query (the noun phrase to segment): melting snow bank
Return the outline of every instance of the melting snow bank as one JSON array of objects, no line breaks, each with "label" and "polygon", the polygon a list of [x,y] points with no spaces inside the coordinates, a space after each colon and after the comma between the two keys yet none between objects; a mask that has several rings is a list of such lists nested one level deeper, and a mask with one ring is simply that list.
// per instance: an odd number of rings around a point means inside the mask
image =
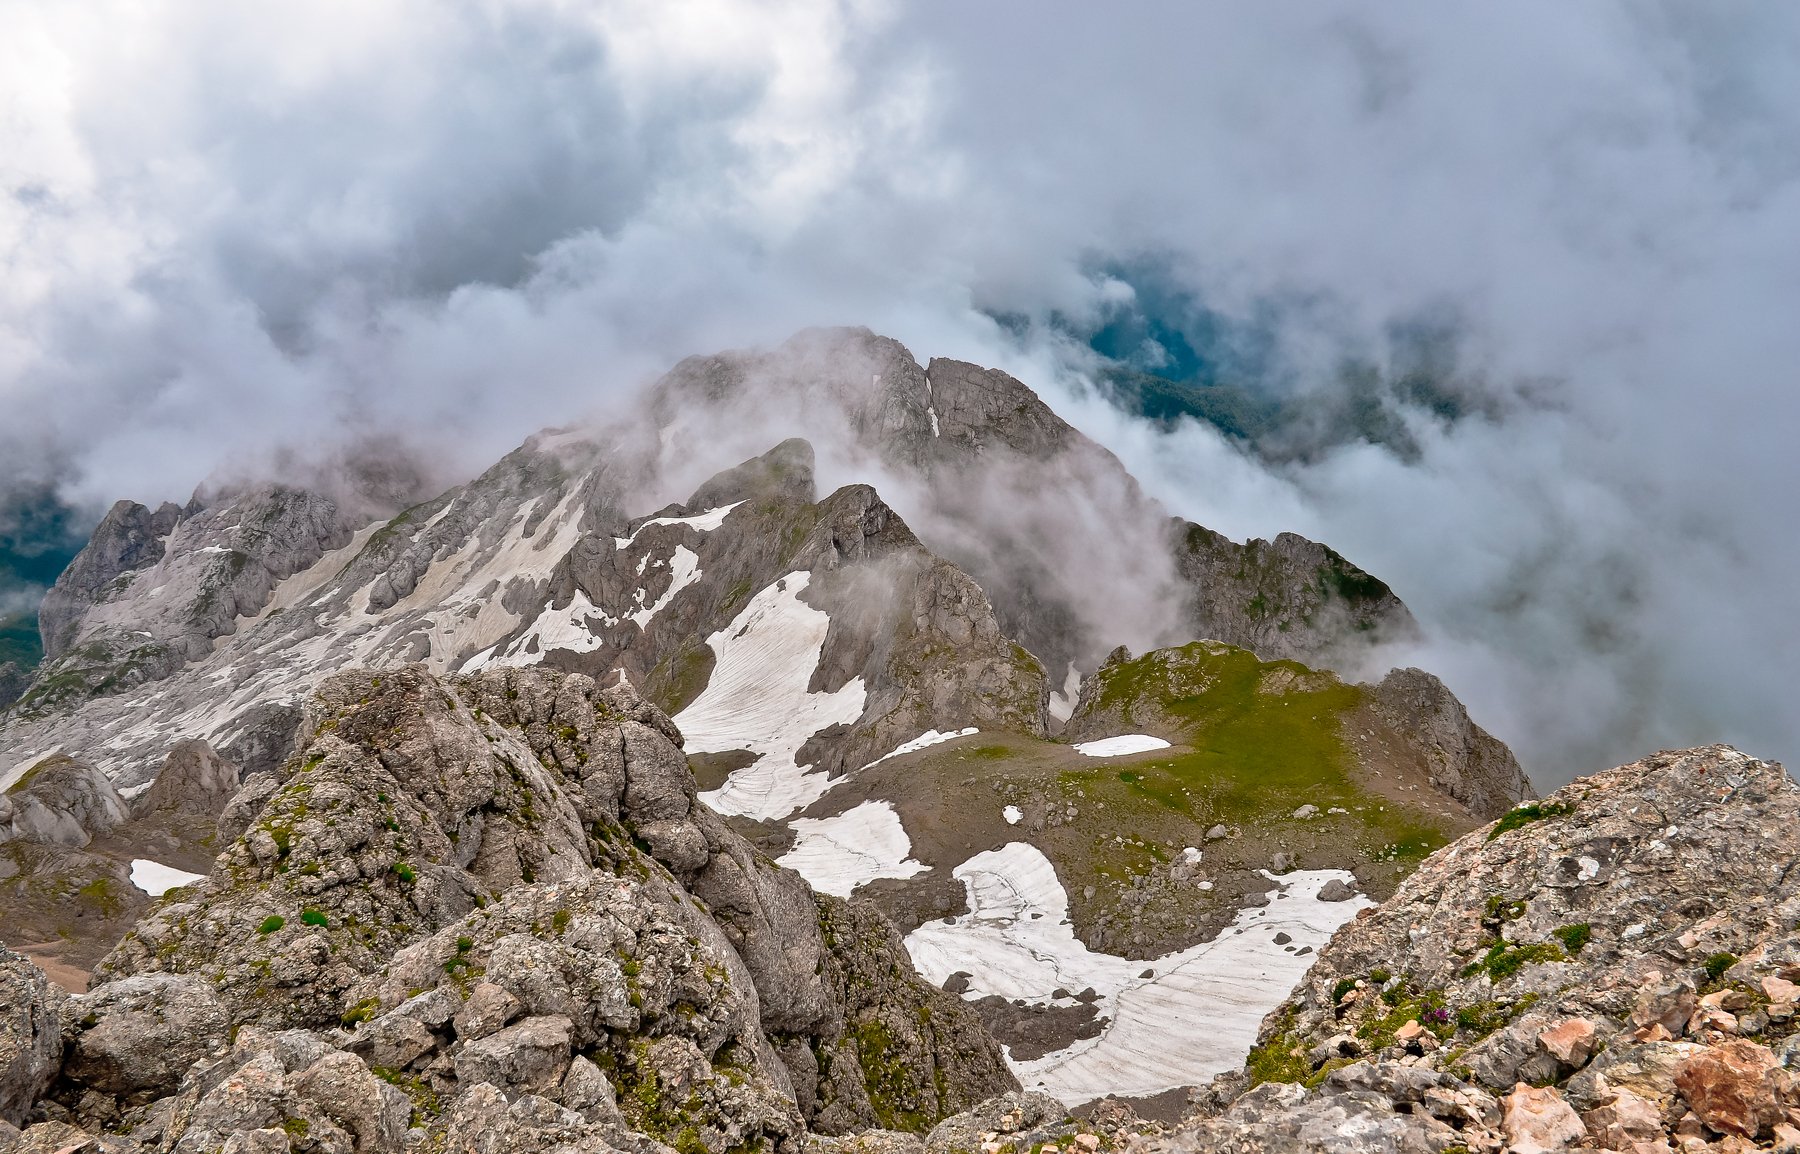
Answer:
[{"label": "melting snow bank", "polygon": [[907,857],[912,845],[892,804],[886,801],[866,801],[843,813],[820,819],[800,818],[790,824],[797,837],[793,848],[777,862],[796,871],[819,891],[847,899],[858,886],[878,878],[905,879],[929,870],[929,866]]},{"label": "melting snow bank", "polygon": [[616,549],[627,548],[643,530],[658,525],[685,525],[701,532],[710,532],[718,528],[729,514],[744,502],[714,508],[699,514],[687,517],[660,517],[645,521],[628,537],[614,537]]},{"label": "melting snow bank", "polygon": [[864,711],[865,695],[863,679],[855,678],[833,693],[809,693],[808,686],[819,661],[830,623],[829,615],[800,602],[799,595],[809,584],[810,572],[801,571],[784,576],[757,594],[729,626],[707,637],[717,659],[707,687],[696,700],[674,718],[686,739],[685,748],[690,753],[747,750],[759,756],[753,764],[733,772],[721,788],[700,795],[718,813],[776,821],[820,798],[832,785],[826,774],[798,766],[795,755],[812,735],[832,725],[854,723]]},{"label": "melting snow bank", "polygon": [[147,859],[134,859],[131,864],[130,880],[133,885],[152,897],[160,897],[172,889],[204,880],[205,875],[190,873]]},{"label": "melting snow bank", "polygon": [[[669,562],[672,577],[669,586],[655,604],[627,614],[627,618],[638,624],[640,629],[647,628],[651,620],[672,601],[679,592],[698,581],[701,575],[698,555],[681,545],[677,545]],[[640,586],[636,593],[637,604],[642,606],[645,590]],[[664,563],[658,560],[657,565]]]},{"label": "melting snow bank", "polygon": [[977,727],[968,727],[954,732],[940,732],[934,729],[928,731],[916,738],[903,743],[869,764],[872,766],[888,759],[918,751],[944,742],[980,733]]},{"label": "melting snow bank", "polygon": [[[1213,940],[1147,963],[1091,951],[1076,938],[1068,919],[1068,899],[1050,861],[1029,843],[1017,842],[975,856],[953,871],[966,887],[971,913],[953,920],[927,922],[905,939],[915,965],[927,979],[940,983],[958,971],[971,975],[966,997],[998,996],[1043,1003],[1059,988],[1077,992],[1090,986],[1102,996],[1098,1008],[1110,1021],[1099,1035],[1029,1062],[1009,1062],[1026,1089],[1042,1089],[1072,1106],[1111,1094],[1140,1097],[1206,1081],[1244,1062],[1264,1015],[1290,993],[1333,932],[1371,902],[1364,898],[1332,903],[1318,901],[1318,892],[1329,880],[1352,880],[1345,870],[1302,871],[1271,878],[1279,887],[1266,907],[1245,909]],[[1293,940],[1276,945],[1278,932]]]},{"label": "melting snow bank", "polygon": [[1077,744],[1073,746],[1075,751],[1089,757],[1111,757],[1144,752],[1170,747],[1170,742],[1150,735],[1130,734]]}]

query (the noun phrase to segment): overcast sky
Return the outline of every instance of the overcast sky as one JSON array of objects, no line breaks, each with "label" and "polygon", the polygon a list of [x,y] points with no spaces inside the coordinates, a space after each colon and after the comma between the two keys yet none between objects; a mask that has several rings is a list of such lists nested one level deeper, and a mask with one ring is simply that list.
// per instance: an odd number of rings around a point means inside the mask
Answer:
[{"label": "overcast sky", "polygon": [[[863,323],[932,353],[1008,366],[1122,455],[1172,509],[1239,537],[1294,529],[1325,540],[1394,585],[1432,631],[1418,662],[1442,674],[1545,783],[1668,746],[1730,739],[1759,754],[1800,761],[1800,613],[1794,606],[1800,410],[1800,8],[1744,3],[1138,4],[488,0],[243,4],[0,1],[0,486],[50,478],[80,502],[181,497],[218,469],[253,470],[279,452],[326,461],[351,437],[402,437],[444,483],[484,466],[535,428],[603,409],[685,353],[776,342],[805,324]],[[1081,390],[1090,359],[1039,324],[1020,342],[993,315],[1096,325],[1133,293],[1105,270],[1148,262],[1224,317],[1273,326],[1287,388],[1326,388],[1345,354],[1382,361],[1393,324],[1445,317],[1494,417],[1417,426],[1418,459],[1353,445],[1303,465],[1261,466],[1204,428],[1161,431],[1125,420]]]}]

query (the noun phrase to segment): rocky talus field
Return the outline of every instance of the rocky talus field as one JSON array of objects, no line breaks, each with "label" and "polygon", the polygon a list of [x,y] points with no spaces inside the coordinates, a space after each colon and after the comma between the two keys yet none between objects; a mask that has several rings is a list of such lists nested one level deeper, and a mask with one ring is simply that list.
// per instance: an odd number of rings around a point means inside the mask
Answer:
[{"label": "rocky talus field", "polygon": [[1435,675],[1392,660],[1421,630],[1394,590],[1325,545],[1290,534],[1240,543],[1167,514],[1112,456],[1006,373],[912,353],[863,329],[804,332],[776,350],[690,358],[604,421],[541,433],[468,482],[397,509],[273,481],[114,507],[42,604],[42,664],[7,674],[0,761],[0,1154],[625,1153],[1096,1154],[1100,1151],[1800,1149],[1794,1008],[1800,975],[1800,794],[1781,768],[1723,747],[1664,753],[1536,797],[1523,768]]}]

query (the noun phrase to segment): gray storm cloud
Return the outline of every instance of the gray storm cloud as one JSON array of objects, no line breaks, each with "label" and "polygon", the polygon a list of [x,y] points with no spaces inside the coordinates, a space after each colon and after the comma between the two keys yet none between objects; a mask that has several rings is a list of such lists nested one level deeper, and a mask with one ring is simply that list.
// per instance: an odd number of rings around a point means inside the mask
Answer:
[{"label": "gray storm cloud", "polygon": [[[1800,15],[1776,5],[1546,4],[1093,5],[795,0],[567,4],[521,0],[254,8],[207,3],[50,5],[0,0],[0,399],[0,488],[51,478],[75,501],[180,497],[209,476],[330,472],[374,439],[413,446],[407,463],[358,483],[371,497],[466,476],[539,427],[607,410],[681,355],[778,341],[807,324],[867,324],[914,349],[1007,367],[1123,458],[1171,510],[1240,537],[1294,529],[1325,540],[1395,586],[1430,630],[1425,651],[1396,655],[1438,670],[1546,783],[1661,746],[1721,739],[1800,761],[1800,615],[1793,607],[1800,286]],[[1493,403],[1455,425],[1412,414],[1415,458],[1354,444],[1282,466],[1260,463],[1205,427],[1152,428],[1098,402],[1086,384],[1094,354],[1064,336],[1130,301],[1132,288],[1098,270],[1150,259],[1220,315],[1269,325],[1284,388],[1328,389],[1344,356],[1383,362],[1392,326],[1426,314],[1455,317],[1459,363]]]}]

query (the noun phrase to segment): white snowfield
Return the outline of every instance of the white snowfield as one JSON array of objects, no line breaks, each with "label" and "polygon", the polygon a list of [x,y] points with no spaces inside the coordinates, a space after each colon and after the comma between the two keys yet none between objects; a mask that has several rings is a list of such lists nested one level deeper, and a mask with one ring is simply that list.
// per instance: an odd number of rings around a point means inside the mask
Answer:
[{"label": "white snowfield", "polygon": [[729,505],[714,508],[689,517],[663,517],[650,519],[641,524],[629,537],[614,537],[616,549],[625,549],[647,528],[660,525],[685,525],[701,532],[710,532],[720,527],[728,515],[744,502],[739,501]]},{"label": "white snowfield", "polygon": [[1061,722],[1067,722],[1072,716],[1079,697],[1081,682],[1081,676],[1074,663],[1070,662],[1067,667],[1064,683],[1061,689],[1051,693],[1048,704],[1048,712],[1055,719]]},{"label": "white snowfield", "polygon": [[204,880],[205,875],[190,873],[147,859],[134,859],[131,864],[130,881],[136,888],[153,897],[160,897],[172,889]]},{"label": "white snowfield", "polygon": [[[1295,987],[1332,933],[1371,902],[1361,897],[1333,904],[1317,901],[1318,890],[1331,879],[1352,880],[1347,871],[1325,870],[1269,875],[1281,888],[1264,908],[1247,908],[1213,940],[1147,963],[1089,951],[1069,924],[1067,895],[1047,857],[1029,843],[1017,842],[972,857],[953,872],[967,890],[971,913],[952,920],[927,922],[905,939],[920,974],[939,984],[957,971],[970,974],[967,999],[992,994],[1044,1004],[1058,987],[1077,993],[1090,986],[1102,996],[1097,1008],[1110,1021],[1101,1034],[1030,1062],[1008,1061],[1026,1089],[1041,1089],[1073,1106],[1110,1094],[1135,1097],[1208,1082],[1218,1073],[1242,1065],[1263,1018]],[[1279,946],[1273,939],[1281,931],[1291,936],[1292,942]]]},{"label": "white snowfield", "polygon": [[1072,748],[1082,755],[1099,758],[1120,756],[1168,748],[1171,742],[1150,735],[1130,734],[1076,744]]},{"label": "white snowfield", "polygon": [[721,813],[777,821],[819,799],[833,784],[825,773],[798,766],[795,755],[811,736],[830,725],[855,723],[865,708],[865,686],[859,676],[832,693],[809,693],[808,684],[819,662],[830,621],[829,615],[798,600],[810,580],[810,572],[800,571],[782,577],[756,595],[729,626],[707,637],[716,658],[713,674],[701,695],[674,718],[686,739],[688,753],[747,750],[757,755],[757,761],[733,772],[721,788],[700,795],[707,804]]},{"label": "white snowfield", "polygon": [[968,727],[956,731],[943,732],[933,729],[898,746],[869,764],[870,767],[891,758],[915,752],[945,742],[979,733],[978,727]]},{"label": "white snowfield", "polygon": [[908,857],[912,845],[892,804],[886,801],[866,801],[840,814],[820,819],[801,818],[789,823],[797,837],[793,848],[777,862],[796,871],[818,891],[847,899],[857,887],[878,878],[905,879],[930,870],[929,866]]}]

